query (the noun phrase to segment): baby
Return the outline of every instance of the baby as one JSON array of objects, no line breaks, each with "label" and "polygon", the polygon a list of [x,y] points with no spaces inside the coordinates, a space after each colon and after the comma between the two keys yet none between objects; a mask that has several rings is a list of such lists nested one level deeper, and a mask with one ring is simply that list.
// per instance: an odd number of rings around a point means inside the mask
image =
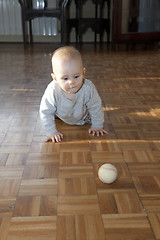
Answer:
[{"label": "baby", "polygon": [[53,72],[51,75],[53,80],[46,89],[41,101],[40,108],[40,115],[47,137],[46,141],[59,142],[63,139],[63,134],[57,131],[55,123],[55,116],[62,120],[68,124],[73,125],[83,125],[87,123],[91,124],[89,131],[90,134],[99,136],[108,133],[103,129],[104,115],[102,109],[101,100],[96,89],[94,85],[91,81],[84,78],[85,73],[85,69],[83,65],[81,56],[78,50],[77,51],[74,47],[66,46],[58,49],[53,53],[52,60],[52,68]]}]

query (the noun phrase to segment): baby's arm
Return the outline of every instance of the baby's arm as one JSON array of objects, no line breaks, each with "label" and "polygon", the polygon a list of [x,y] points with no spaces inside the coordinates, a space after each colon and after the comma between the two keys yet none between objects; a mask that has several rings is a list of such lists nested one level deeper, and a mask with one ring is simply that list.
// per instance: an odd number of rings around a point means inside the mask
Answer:
[{"label": "baby's arm", "polygon": [[104,118],[104,114],[102,108],[102,104],[101,99],[94,85],[93,85],[91,89],[91,97],[89,105],[88,104],[89,113],[91,117],[92,126],[91,127],[89,130],[89,134],[92,134],[94,136],[103,136],[104,134],[108,134],[108,132],[103,128]]},{"label": "baby's arm", "polygon": [[101,135],[102,137],[104,134],[108,134],[108,132],[102,128],[92,128],[92,126],[89,130],[89,134],[92,134],[92,136],[96,136],[94,135],[99,136]]},{"label": "baby's arm", "polygon": [[47,137],[46,142],[51,142],[49,141],[56,142],[61,142],[61,141],[63,138],[63,134],[59,132],[54,133],[56,134],[52,134]]},{"label": "baby's arm", "polygon": [[40,106],[40,117],[44,128],[47,136],[46,142],[50,141],[55,142],[60,142],[63,138],[63,134],[57,131],[55,123],[56,104],[56,102],[54,98],[53,90],[52,89],[48,87],[45,92],[42,98]]}]

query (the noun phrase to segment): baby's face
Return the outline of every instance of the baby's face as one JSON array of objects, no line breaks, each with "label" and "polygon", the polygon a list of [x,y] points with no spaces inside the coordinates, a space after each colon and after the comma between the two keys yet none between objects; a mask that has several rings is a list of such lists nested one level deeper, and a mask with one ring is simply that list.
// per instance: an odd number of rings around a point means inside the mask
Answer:
[{"label": "baby's face", "polygon": [[81,87],[83,83],[83,79],[85,71],[84,67],[83,69],[82,66],[81,61],[78,59],[74,59],[70,60],[61,60],[54,64],[54,71],[53,78],[57,81],[60,86],[65,92],[73,94],[77,92]]}]

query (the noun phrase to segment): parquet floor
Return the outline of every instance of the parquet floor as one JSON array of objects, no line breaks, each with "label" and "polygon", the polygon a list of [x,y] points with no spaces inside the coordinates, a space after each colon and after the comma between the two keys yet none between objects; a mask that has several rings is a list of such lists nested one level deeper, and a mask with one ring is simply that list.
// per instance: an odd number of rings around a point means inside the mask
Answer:
[{"label": "parquet floor", "polygon": [[[0,51],[0,240],[156,240],[160,240],[160,51],[156,49],[142,50],[108,50],[104,48],[95,50],[90,46],[84,45],[81,49],[85,65],[87,69],[86,76],[94,82],[102,98],[105,117],[105,127],[109,132],[109,136],[99,137],[92,137],[88,135],[88,126],[69,126],[57,119],[58,127],[65,135],[63,143],[44,143],[45,137],[40,122],[38,113],[40,100],[46,86],[51,80],[51,54],[56,46],[35,45],[24,52],[22,45],[10,45],[0,44]],[[118,180],[110,185],[105,184],[100,181],[97,174],[100,166],[108,162],[114,164],[118,170]]]}]

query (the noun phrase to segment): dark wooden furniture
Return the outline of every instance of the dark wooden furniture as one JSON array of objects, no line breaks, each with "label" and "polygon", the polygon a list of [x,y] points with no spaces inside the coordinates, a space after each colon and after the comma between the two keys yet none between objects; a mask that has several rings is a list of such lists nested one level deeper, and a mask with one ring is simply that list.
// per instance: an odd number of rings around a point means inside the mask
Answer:
[{"label": "dark wooden furniture", "polygon": [[41,17],[50,17],[57,18],[61,23],[61,43],[64,44],[66,39],[66,28],[65,11],[68,0],[60,0],[59,3],[59,7],[54,9],[51,9],[47,8],[47,0],[44,0],[44,8],[42,9],[34,9],[33,6],[32,0],[18,0],[21,6],[22,19],[22,23],[23,37],[24,47],[26,47],[26,22],[29,22],[29,27],[30,43],[33,43],[32,30],[32,19],[38,18]]},{"label": "dark wooden furniture", "polygon": [[[82,40],[82,36],[90,27],[95,34],[95,38],[94,40],[96,43],[97,39],[97,34],[101,35],[100,36],[100,40],[102,43],[104,31],[106,31],[107,35],[107,39],[109,42],[110,34],[110,0],[92,0],[91,2],[94,6],[95,13],[94,17],[83,17],[83,6],[86,2],[86,0],[74,0],[76,8],[76,17],[71,19],[68,19],[67,22],[67,38],[69,42],[70,40],[70,35],[72,28],[75,28],[76,34],[76,42],[81,42]],[[104,18],[104,3],[107,2],[107,10],[108,8],[107,16],[108,17]]]},{"label": "dark wooden furniture", "polygon": [[150,1],[152,0],[113,0],[113,24],[112,39],[113,43],[139,43],[155,41],[159,41],[160,39],[160,19],[159,15],[160,11],[160,1],[158,0]]}]

